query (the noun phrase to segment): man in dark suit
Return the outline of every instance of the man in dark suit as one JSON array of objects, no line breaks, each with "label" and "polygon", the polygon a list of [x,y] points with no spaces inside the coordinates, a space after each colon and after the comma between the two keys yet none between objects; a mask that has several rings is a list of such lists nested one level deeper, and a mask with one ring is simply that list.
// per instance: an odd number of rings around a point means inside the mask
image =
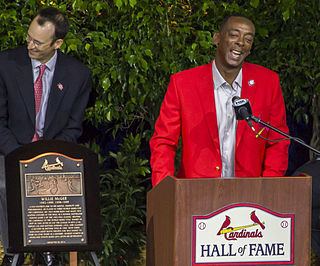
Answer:
[{"label": "man in dark suit", "polygon": [[[75,142],[81,134],[84,111],[87,103],[91,87],[90,71],[82,64],[73,58],[62,53],[58,50],[62,44],[68,28],[68,23],[65,17],[57,10],[53,8],[48,8],[40,11],[30,25],[27,36],[27,47],[22,47],[0,53],[0,153],[7,154],[21,145],[31,143],[36,132],[39,139],[57,139]],[[39,74],[39,67],[42,63],[47,65],[42,78],[43,90],[40,111],[36,114],[34,91],[34,84]]]},{"label": "man in dark suit", "polygon": [[[91,89],[91,81],[89,69],[75,59],[59,51],[68,30],[68,22],[65,16],[58,10],[54,8],[45,8],[40,11],[30,24],[26,38],[27,46],[5,51],[0,53],[0,154],[5,155],[22,145],[41,139],[55,139],[76,142],[82,131],[82,122]],[[3,206],[4,195],[0,192],[0,202]],[[5,183],[0,180],[0,187]],[[2,231],[2,239],[6,237]],[[8,265],[5,259],[3,265]]]}]

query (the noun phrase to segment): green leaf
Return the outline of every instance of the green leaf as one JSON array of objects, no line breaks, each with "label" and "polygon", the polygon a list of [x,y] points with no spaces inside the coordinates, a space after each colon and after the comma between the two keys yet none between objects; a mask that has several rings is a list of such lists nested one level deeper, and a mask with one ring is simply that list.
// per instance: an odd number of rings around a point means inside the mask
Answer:
[{"label": "green leaf", "polygon": [[135,0],[130,0],[130,6],[133,7],[137,4],[137,1]]},{"label": "green leaf", "polygon": [[142,66],[144,70],[147,70],[148,69],[148,65],[147,61],[142,58],[141,59],[140,61]]},{"label": "green leaf", "polygon": [[95,9],[98,14],[101,10],[102,9],[102,5],[98,2],[96,5]]},{"label": "green leaf", "polygon": [[77,45],[75,44],[70,44],[68,47],[68,51],[77,51]]},{"label": "green leaf", "polygon": [[150,49],[146,49],[145,52],[145,54],[151,58],[152,58],[152,51]]},{"label": "green leaf", "polygon": [[115,4],[119,10],[122,6],[123,4],[123,1],[121,0],[114,0]]},{"label": "green leaf", "polygon": [[290,15],[290,10],[288,9],[286,10],[282,13],[283,20],[286,21],[289,19]]},{"label": "green leaf", "polygon": [[106,117],[107,120],[110,121],[111,121],[111,111],[108,111]]},{"label": "green leaf", "polygon": [[89,51],[89,50],[91,46],[89,43],[86,43],[85,46],[85,50],[88,51]]},{"label": "green leaf", "polygon": [[109,89],[109,88],[111,84],[110,80],[107,76],[107,78],[104,78],[102,82],[102,86],[105,92],[106,91]]},{"label": "green leaf", "polygon": [[267,28],[258,28],[258,32],[260,36],[264,37],[268,36],[269,31],[268,30]]},{"label": "green leaf", "polygon": [[250,0],[250,4],[252,7],[257,8],[259,5],[260,1],[258,0]]}]

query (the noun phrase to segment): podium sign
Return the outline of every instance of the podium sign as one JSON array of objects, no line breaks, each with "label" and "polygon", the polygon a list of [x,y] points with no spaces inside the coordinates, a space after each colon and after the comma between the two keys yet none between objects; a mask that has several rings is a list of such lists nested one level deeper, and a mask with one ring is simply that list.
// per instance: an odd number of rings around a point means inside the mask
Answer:
[{"label": "podium sign", "polygon": [[192,243],[193,265],[214,265],[224,263],[235,263],[238,265],[247,265],[252,262],[256,265],[269,263],[294,264],[294,214],[283,214],[277,213],[256,204],[244,203],[239,203],[227,206],[208,215],[193,216],[193,238]]},{"label": "podium sign", "polygon": [[85,208],[85,201],[83,175],[83,160],[70,158],[60,153],[45,153],[29,160],[20,160],[20,167],[22,210],[24,241],[24,246],[29,246],[45,244],[53,244],[57,245],[66,244],[87,244]]}]

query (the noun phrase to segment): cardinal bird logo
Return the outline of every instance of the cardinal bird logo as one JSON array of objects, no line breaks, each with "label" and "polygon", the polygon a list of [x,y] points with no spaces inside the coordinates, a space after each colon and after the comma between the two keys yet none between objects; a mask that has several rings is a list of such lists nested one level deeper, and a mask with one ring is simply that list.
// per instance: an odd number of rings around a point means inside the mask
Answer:
[{"label": "cardinal bird logo", "polygon": [[223,229],[228,227],[230,225],[231,221],[230,217],[226,215],[225,218],[226,216],[225,220],[222,225],[217,234],[218,235],[222,234],[221,233],[221,229],[222,231]]},{"label": "cardinal bird logo", "polygon": [[261,222],[257,216],[256,217],[255,211],[252,211],[250,215],[251,220],[255,223],[261,225],[259,226],[263,229],[265,229],[265,225]]}]

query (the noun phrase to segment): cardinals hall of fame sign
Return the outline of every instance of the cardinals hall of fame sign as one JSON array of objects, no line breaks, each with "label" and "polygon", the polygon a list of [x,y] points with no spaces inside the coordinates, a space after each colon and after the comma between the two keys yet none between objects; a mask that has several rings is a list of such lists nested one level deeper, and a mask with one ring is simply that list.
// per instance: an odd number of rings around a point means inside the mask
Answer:
[{"label": "cardinals hall of fame sign", "polygon": [[226,206],[208,215],[202,216],[193,216],[192,245],[192,265],[248,265],[254,263],[255,265],[272,263],[273,264],[294,264],[294,214],[280,214],[265,208],[259,205],[250,203],[239,203]]}]

